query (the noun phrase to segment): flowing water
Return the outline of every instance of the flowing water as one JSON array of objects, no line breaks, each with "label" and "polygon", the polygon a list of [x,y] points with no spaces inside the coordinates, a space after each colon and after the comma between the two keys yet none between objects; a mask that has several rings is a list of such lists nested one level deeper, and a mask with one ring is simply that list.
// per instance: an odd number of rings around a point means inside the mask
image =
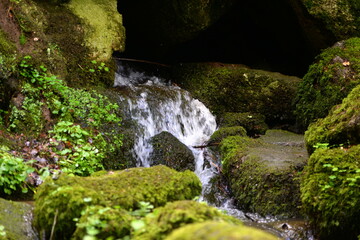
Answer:
[{"label": "flowing water", "polygon": [[[219,160],[205,148],[193,147],[204,145],[216,129],[216,122],[215,118],[202,102],[196,99],[192,98],[188,92],[165,80],[154,76],[149,76],[142,72],[134,71],[130,68],[120,64],[116,76],[114,86],[119,88],[126,89],[126,93],[119,97],[124,106],[126,106],[125,113],[126,117],[135,121],[137,125],[136,130],[136,138],[133,151],[133,154],[137,162],[137,166],[150,167],[149,158],[153,149],[149,140],[154,136],[164,131],[169,132],[188,147],[192,151],[195,158],[195,172],[202,182],[203,188],[203,196],[211,191],[211,185],[210,181],[218,172],[217,164]],[[237,209],[232,203],[232,199],[226,199],[218,207],[223,210],[247,223],[274,233],[285,239],[302,239],[304,238],[288,237],[291,235],[296,235],[296,229],[291,229],[290,224],[275,220],[277,218],[263,218],[255,214],[245,213]],[[202,196],[200,200],[207,201]]]}]

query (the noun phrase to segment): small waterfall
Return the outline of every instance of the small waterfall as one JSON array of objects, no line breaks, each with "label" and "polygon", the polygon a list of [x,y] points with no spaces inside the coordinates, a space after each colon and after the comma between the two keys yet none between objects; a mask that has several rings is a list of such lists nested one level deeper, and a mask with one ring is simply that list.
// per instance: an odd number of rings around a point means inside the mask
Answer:
[{"label": "small waterfall", "polygon": [[192,98],[188,92],[162,79],[151,76],[120,66],[116,76],[114,85],[120,87],[126,88],[127,95],[121,97],[121,101],[125,103],[128,108],[126,112],[127,117],[136,121],[138,126],[136,140],[133,153],[137,161],[137,166],[150,166],[149,157],[153,149],[149,142],[150,138],[164,131],[169,132],[192,150],[195,158],[196,173],[199,177],[205,189],[216,170],[209,166],[205,167],[204,149],[192,147],[203,145],[210,137],[216,129],[216,122],[215,118],[202,102],[196,99]]}]

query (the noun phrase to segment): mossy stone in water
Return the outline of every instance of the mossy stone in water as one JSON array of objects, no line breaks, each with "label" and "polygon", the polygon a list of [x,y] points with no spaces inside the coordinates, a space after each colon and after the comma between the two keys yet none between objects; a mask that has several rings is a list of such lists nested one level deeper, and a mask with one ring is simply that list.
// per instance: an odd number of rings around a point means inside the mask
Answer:
[{"label": "mossy stone in water", "polygon": [[0,239],[5,240],[29,240],[38,239],[38,236],[32,228],[31,222],[32,220],[32,213],[33,207],[27,203],[19,202],[8,201],[0,198],[0,225],[4,226],[4,229],[6,233],[6,237],[4,239],[0,234]]},{"label": "mossy stone in water", "polygon": [[215,131],[210,138],[209,142],[210,146],[211,144],[220,143],[222,140],[223,139],[229,136],[246,136],[246,130],[241,126],[234,126],[230,127],[222,127]]},{"label": "mossy stone in water", "polygon": [[146,216],[145,221],[145,227],[139,230],[134,233],[134,239],[145,239],[149,240],[154,239],[163,239],[170,233],[174,230],[183,226],[194,223],[202,222],[210,220],[218,222],[226,222],[234,224],[241,225],[241,222],[237,219],[220,212],[220,210],[202,203],[197,202],[193,201],[175,201],[177,202],[167,203],[164,207],[156,208],[152,214]]},{"label": "mossy stone in water", "polygon": [[318,119],[315,123],[311,124],[305,134],[306,145],[309,152],[312,153],[317,145],[315,144],[324,143],[329,144],[329,146],[340,145],[351,145],[360,143],[360,85],[353,89],[349,95],[343,100],[342,104],[333,107],[330,112],[326,117],[322,119]]},{"label": "mossy stone in water", "polygon": [[207,221],[208,222],[190,224],[183,227],[175,231],[166,238],[166,240],[190,240],[194,239],[201,240],[275,240],[279,238],[271,234],[255,228],[244,226],[239,226],[228,223],[223,222],[219,222]]},{"label": "mossy stone in water", "polygon": [[345,41],[338,42],[334,46],[323,51],[317,58],[314,64],[310,66],[308,71],[299,86],[298,92],[295,100],[296,108],[295,112],[297,120],[297,122],[301,128],[305,130],[309,124],[319,118],[323,118],[328,114],[330,109],[335,105],[341,103],[342,99],[346,97],[352,89],[360,83],[360,38],[353,38]]},{"label": "mossy stone in water", "polygon": [[119,206],[125,209],[137,209],[140,201],[148,202],[156,207],[164,205],[170,201],[192,199],[201,193],[201,184],[197,176],[191,171],[178,172],[165,166],[160,165],[149,168],[135,168],[119,171],[96,177],[83,177],[61,175],[58,180],[47,179],[39,188],[35,196],[35,219],[34,224],[37,229],[45,231],[47,237],[50,233],[55,216],[57,215],[57,226],[55,230],[55,235],[58,239],[69,238],[75,230],[75,225],[74,218],[79,218],[82,210],[91,205],[110,206],[108,207]]},{"label": "mossy stone in water", "polygon": [[267,124],[265,122],[265,116],[261,114],[251,113],[252,112],[239,113],[231,112],[227,112],[222,115],[221,116],[220,125],[229,127],[232,126],[242,126],[246,129],[247,133],[249,136],[253,136],[261,134],[265,134],[265,133],[268,128]]},{"label": "mossy stone in water", "polygon": [[301,197],[304,211],[309,217],[311,224],[315,230],[316,235],[321,239],[355,239],[360,233],[359,224],[360,220],[360,163],[359,159],[360,153],[360,144],[347,149],[342,148],[328,149],[318,149],[311,155],[308,165],[304,170],[305,174],[301,180]]},{"label": "mossy stone in water", "polygon": [[151,166],[162,164],[172,168],[178,171],[190,170],[193,171],[195,170],[195,159],[193,154],[189,148],[184,144],[182,143],[174,136],[170,133],[164,131],[154,136],[150,140],[153,146],[153,151],[150,156]]},{"label": "mossy stone in water", "polygon": [[187,64],[183,64],[174,67],[174,80],[183,88],[191,92],[193,96],[201,101],[212,111],[219,116],[226,112],[246,112],[259,113],[265,116],[267,124],[272,125],[293,122],[295,118],[293,114],[293,107],[292,103],[297,90],[297,86],[301,79],[296,77],[288,76],[277,73],[251,69],[243,65],[215,63],[191,63]]},{"label": "mossy stone in water", "polygon": [[266,134],[258,139],[252,139],[247,137],[233,136],[226,138],[221,142],[220,147],[222,158],[224,162],[223,167],[225,176],[228,178],[230,186],[238,207],[247,211],[255,212],[264,215],[275,215],[285,217],[293,217],[301,215],[298,208],[301,204],[300,200],[299,181],[297,178],[298,172],[301,171],[307,160],[307,153],[303,143],[301,141],[303,136],[280,130],[269,130]]}]

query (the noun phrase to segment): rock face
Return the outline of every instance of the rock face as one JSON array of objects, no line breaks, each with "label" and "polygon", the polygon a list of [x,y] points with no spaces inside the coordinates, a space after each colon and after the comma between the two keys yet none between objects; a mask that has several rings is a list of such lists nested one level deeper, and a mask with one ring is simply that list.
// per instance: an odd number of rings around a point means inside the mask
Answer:
[{"label": "rock face", "polygon": [[302,82],[300,83],[296,99],[296,114],[298,123],[304,130],[312,122],[318,118],[326,117],[331,107],[341,102],[354,87],[360,83],[360,60],[360,38],[353,38],[345,41],[338,42],[334,46],[323,51],[317,58],[316,62],[309,67],[309,71],[304,77]]},{"label": "rock face", "polygon": [[229,181],[230,186],[238,206],[246,211],[256,212],[263,215],[274,215],[292,217],[300,215],[299,208],[300,204],[299,180],[297,180],[297,173],[303,169],[307,159],[307,154],[304,145],[302,135],[298,135],[288,132],[280,130],[269,130],[266,134],[258,139],[251,139],[246,137],[234,136],[226,138],[221,142],[220,146],[222,158],[224,162],[224,172]]},{"label": "rock face", "polygon": [[301,188],[301,196],[304,210],[309,217],[311,223],[320,239],[356,239],[360,232],[359,226],[360,206],[360,164],[359,160],[360,150],[360,144],[347,149],[342,148],[328,149],[318,149],[311,155],[308,165],[304,170],[305,174],[302,179]]},{"label": "rock face", "polygon": [[156,207],[164,205],[170,201],[191,199],[201,193],[201,184],[198,178],[193,172],[187,171],[181,173],[164,166],[157,166],[149,168],[136,168],[119,171],[95,177],[88,177],[84,178],[80,177],[62,176],[56,180],[49,179],[42,184],[35,195],[35,216],[34,225],[47,236],[50,234],[55,215],[59,221],[54,233],[57,239],[69,239],[75,230],[75,224],[72,220],[81,216],[81,213],[86,207],[96,205],[112,207],[119,206],[124,209],[137,209],[140,201],[148,202]]},{"label": "rock face", "polygon": [[305,139],[307,148],[310,153],[313,152],[317,144],[328,144],[330,147],[342,145],[349,145],[360,144],[360,114],[359,110],[360,106],[360,85],[356,86],[348,96],[343,100],[342,104],[333,107],[330,112],[325,118],[317,120],[318,121],[310,125],[308,129],[305,133]]},{"label": "rock face", "polygon": [[279,239],[273,235],[251,227],[243,226],[238,226],[223,222],[206,221],[202,223],[197,223],[191,224],[174,231],[169,237],[165,238],[167,240],[189,240],[193,239],[210,240],[219,240],[223,239],[242,240],[274,240]]},{"label": "rock face", "polygon": [[360,9],[360,5],[358,1],[348,0],[335,0],[331,1],[321,0],[304,0],[303,2],[309,13],[325,25],[327,29],[335,35],[338,40],[346,39],[355,36],[360,37],[360,27],[359,29],[360,18],[359,13]]},{"label": "rock face", "polygon": [[177,76],[176,81],[185,89],[191,92],[195,97],[200,99],[211,110],[219,116],[226,112],[241,112],[239,113],[249,112],[263,114],[266,118],[266,122],[270,125],[274,124],[287,123],[294,121],[292,102],[297,90],[297,85],[300,81],[300,78],[282,75],[282,74],[250,69],[242,65],[211,63],[198,63],[196,64],[182,64],[175,68],[174,73]]},{"label": "rock face", "polygon": [[173,231],[184,226],[189,224],[207,221],[211,220],[217,222],[225,222],[238,225],[243,225],[239,220],[235,218],[222,213],[217,209],[204,204],[193,201],[177,201],[175,202],[169,203],[162,207],[156,208],[153,213],[145,218],[145,227],[134,233],[134,239],[149,239],[147,240],[156,239],[163,239]]},{"label": "rock face", "polygon": [[150,140],[153,146],[153,151],[150,157],[151,166],[158,165],[162,164],[172,168],[178,171],[190,170],[193,171],[195,170],[195,160],[193,154],[189,148],[184,144],[179,141],[175,136],[168,132],[162,132],[154,136]]},{"label": "rock face", "polygon": [[7,233],[4,239],[0,234],[0,239],[11,240],[16,240],[20,239],[29,240],[37,240],[38,236],[32,228],[32,212],[33,208],[31,205],[24,203],[8,201],[0,198],[0,226],[4,226],[4,231]]}]

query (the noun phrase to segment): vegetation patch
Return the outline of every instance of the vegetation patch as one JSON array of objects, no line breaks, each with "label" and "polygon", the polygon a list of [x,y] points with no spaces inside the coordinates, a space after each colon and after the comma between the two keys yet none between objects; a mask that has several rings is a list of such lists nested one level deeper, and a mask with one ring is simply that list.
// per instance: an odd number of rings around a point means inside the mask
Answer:
[{"label": "vegetation patch", "polygon": [[301,181],[301,196],[304,210],[309,217],[312,225],[315,229],[318,236],[322,239],[356,239],[356,236],[360,234],[358,222],[359,222],[360,210],[360,163],[359,159],[360,149],[360,144],[347,149],[343,148],[325,149],[317,149],[310,157],[309,162],[304,171],[305,173]]},{"label": "vegetation patch", "polygon": [[134,210],[139,208],[139,202],[144,201],[150,203],[155,207],[162,206],[171,201],[192,199],[201,193],[201,183],[195,174],[189,171],[181,172],[176,171],[164,166],[157,166],[149,168],[134,168],[121,171],[111,172],[105,175],[90,177],[83,177],[62,175],[56,180],[49,179],[40,186],[35,196],[35,219],[34,223],[37,229],[44,231],[49,237],[54,219],[56,216],[58,224],[53,235],[60,239],[68,239],[75,230],[75,223],[72,219],[81,217],[81,213],[87,206],[96,205],[111,207],[119,206],[124,209],[129,210]]}]

